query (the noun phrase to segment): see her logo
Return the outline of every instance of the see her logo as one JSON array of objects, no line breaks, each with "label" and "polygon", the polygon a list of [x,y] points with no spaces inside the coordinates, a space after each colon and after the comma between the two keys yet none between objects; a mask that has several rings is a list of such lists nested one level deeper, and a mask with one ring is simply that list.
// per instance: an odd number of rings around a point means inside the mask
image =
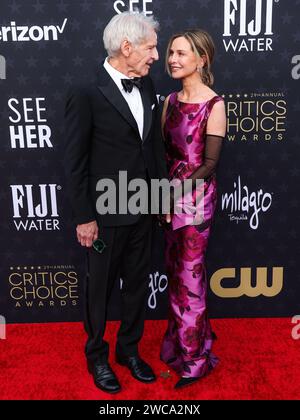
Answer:
[{"label": "see her logo", "polygon": [[152,15],[152,10],[149,10],[149,4],[152,4],[152,0],[128,0],[126,1],[118,0],[114,2],[114,9],[116,13],[120,14],[123,12],[128,11],[133,12],[138,9],[140,11],[146,15]]}]

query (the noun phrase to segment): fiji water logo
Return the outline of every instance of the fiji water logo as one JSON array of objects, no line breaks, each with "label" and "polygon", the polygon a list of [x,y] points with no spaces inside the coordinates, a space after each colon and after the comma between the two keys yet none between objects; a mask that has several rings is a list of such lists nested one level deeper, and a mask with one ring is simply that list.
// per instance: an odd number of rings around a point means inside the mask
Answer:
[{"label": "fiji water logo", "polygon": [[228,215],[231,221],[238,223],[241,221],[249,221],[250,227],[255,231],[259,225],[259,218],[262,213],[266,213],[270,208],[272,204],[272,194],[268,192],[265,192],[261,189],[255,192],[250,192],[248,187],[246,185],[242,185],[240,176],[239,175],[237,182],[233,182],[234,188],[233,192],[222,194],[222,211],[229,210],[230,212]]},{"label": "fiji water logo", "polygon": [[224,21],[223,42],[226,52],[232,51],[237,52],[252,52],[273,51],[273,13],[274,5],[279,3],[279,0],[256,0],[247,3],[247,0],[224,0]]}]

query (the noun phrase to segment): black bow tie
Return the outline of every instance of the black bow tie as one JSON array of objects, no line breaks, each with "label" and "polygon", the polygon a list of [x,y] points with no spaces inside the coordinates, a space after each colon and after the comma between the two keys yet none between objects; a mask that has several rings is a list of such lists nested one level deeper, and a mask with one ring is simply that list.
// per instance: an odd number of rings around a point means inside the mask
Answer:
[{"label": "black bow tie", "polygon": [[137,77],[136,77],[132,79],[121,79],[121,82],[123,87],[126,92],[131,93],[133,89],[133,86],[135,86],[139,89],[143,88],[142,87],[142,82],[141,78]]}]

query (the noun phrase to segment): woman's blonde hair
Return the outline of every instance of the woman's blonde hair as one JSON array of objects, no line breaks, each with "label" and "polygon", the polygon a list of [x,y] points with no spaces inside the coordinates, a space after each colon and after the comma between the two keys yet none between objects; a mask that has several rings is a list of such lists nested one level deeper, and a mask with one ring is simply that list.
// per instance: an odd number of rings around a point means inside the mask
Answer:
[{"label": "woman's blonde hair", "polygon": [[204,84],[210,87],[214,84],[214,77],[211,70],[211,66],[213,61],[215,50],[214,43],[211,36],[205,31],[201,29],[190,29],[173,35],[170,40],[168,44],[166,55],[166,70],[171,77],[170,67],[168,63],[170,52],[171,47],[173,42],[176,38],[183,37],[190,43],[192,50],[196,56],[201,57],[205,57],[205,62],[204,66],[200,75]]}]

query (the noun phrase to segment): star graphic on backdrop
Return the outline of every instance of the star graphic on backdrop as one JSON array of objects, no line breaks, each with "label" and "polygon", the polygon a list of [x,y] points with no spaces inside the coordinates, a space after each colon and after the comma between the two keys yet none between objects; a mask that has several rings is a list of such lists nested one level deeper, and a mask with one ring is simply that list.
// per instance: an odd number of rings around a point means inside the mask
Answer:
[{"label": "star graphic on backdrop", "polygon": [[64,2],[65,1],[61,0],[60,3],[57,4],[57,7],[59,11],[60,12],[62,13],[67,12],[69,5],[68,3],[64,3]]},{"label": "star graphic on backdrop", "polygon": [[300,42],[300,31],[296,31],[293,35],[294,42]]},{"label": "star graphic on backdrop", "polygon": [[179,9],[186,9],[186,0],[175,0],[176,7],[177,11]]},{"label": "star graphic on backdrop", "polygon": [[23,158],[19,158],[17,162],[17,166],[20,168],[24,168],[28,167],[28,162]]},{"label": "star graphic on backdrop", "polygon": [[256,71],[251,68],[245,71],[245,77],[248,79],[254,79],[255,77]]},{"label": "star graphic on backdrop", "polygon": [[108,0],[104,2],[104,5],[106,10],[111,12],[111,11],[115,12],[114,8],[112,6],[112,1],[110,0]]},{"label": "star graphic on backdrop", "polygon": [[54,100],[57,101],[61,101],[63,97],[62,93],[59,91],[55,91],[52,96],[53,96]]},{"label": "star graphic on backdrop", "polygon": [[62,59],[60,59],[55,56],[51,58],[49,58],[50,63],[52,67],[59,67],[61,60]]},{"label": "star graphic on backdrop", "polygon": [[84,61],[82,57],[78,56],[77,56],[72,60],[75,66],[81,66],[83,65],[83,61]]},{"label": "star graphic on backdrop", "polygon": [[278,170],[276,168],[272,167],[268,170],[268,174],[270,178],[272,178],[276,177],[277,173],[278,175]]},{"label": "star graphic on backdrop", "polygon": [[41,1],[37,0],[35,4],[32,4],[33,9],[34,7],[35,13],[44,13],[44,10],[45,4],[39,2]]},{"label": "star graphic on backdrop", "polygon": [[47,41],[40,41],[37,43],[37,47],[39,50],[43,50],[46,49]]},{"label": "star graphic on backdrop", "polygon": [[289,169],[290,176],[293,177],[298,177],[300,173],[300,171],[297,167],[293,167],[290,171]]},{"label": "star graphic on backdrop", "polygon": [[268,72],[269,76],[272,78],[278,78],[279,76],[279,72],[278,68],[276,68],[273,66]]},{"label": "star graphic on backdrop", "polygon": [[166,16],[168,17],[163,21],[163,27],[168,28],[172,28],[174,25],[174,18],[173,20],[170,16]]},{"label": "star graphic on backdrop", "polygon": [[88,37],[86,37],[83,41],[82,39],[82,43],[83,43],[85,48],[92,48],[95,42],[95,39],[92,39]]},{"label": "star graphic on backdrop", "polygon": [[38,160],[38,163],[41,168],[44,168],[49,166],[49,164],[46,158],[42,158]]},{"label": "star graphic on backdrop", "polygon": [[267,54],[263,52],[261,52],[257,54],[257,60],[260,62],[266,62],[267,60]]},{"label": "star graphic on backdrop", "polygon": [[68,40],[65,38],[60,41],[59,42],[62,47],[66,49],[69,49],[71,44],[71,40]]},{"label": "star graphic on backdrop", "polygon": [[22,6],[22,5],[18,3],[14,0],[13,1],[12,0],[8,6],[11,10],[12,13],[20,13],[20,9]]},{"label": "star graphic on backdrop", "polygon": [[290,15],[287,11],[285,14],[281,16],[281,21],[282,19],[283,24],[290,24],[294,16]]},{"label": "star graphic on backdrop", "polygon": [[24,46],[24,43],[20,42],[15,42],[13,46],[15,50],[19,51],[23,50]]},{"label": "star graphic on backdrop", "polygon": [[73,18],[74,19],[71,19],[69,23],[70,23],[71,29],[72,32],[79,31],[81,26],[81,24],[77,19]]},{"label": "star graphic on backdrop", "polygon": [[219,15],[220,16],[216,15],[214,16],[210,19],[211,25],[211,26],[216,27],[220,26],[223,21],[223,18]]},{"label": "star graphic on backdrop", "polygon": [[90,11],[91,6],[91,2],[89,2],[85,0],[83,1],[81,1],[80,6],[83,12],[87,12]]},{"label": "star graphic on backdrop", "polygon": [[103,29],[104,25],[104,23],[102,19],[98,18],[97,18],[96,22],[95,20],[93,24],[94,26],[96,31],[101,30]]},{"label": "star graphic on backdrop", "polygon": [[226,68],[222,73],[224,79],[229,80],[232,78],[233,72],[228,69],[230,68]]},{"label": "star graphic on backdrop", "polygon": [[47,74],[43,74],[40,78],[40,80],[43,86],[44,85],[48,85],[50,81],[50,76]]},{"label": "star graphic on backdrop", "polygon": [[200,19],[198,19],[194,16],[193,16],[187,19],[187,27],[192,28],[197,27],[199,20]]},{"label": "star graphic on backdrop", "polygon": [[281,56],[281,60],[284,61],[290,61],[291,58],[293,54],[289,51],[286,49],[282,49],[284,50],[280,51],[279,55]]},{"label": "star graphic on backdrop", "polygon": [[37,65],[38,60],[36,58],[32,57],[31,57],[26,60],[26,61],[29,68],[36,67]]},{"label": "star graphic on backdrop", "polygon": [[200,9],[201,8],[205,8],[207,9],[210,5],[210,0],[197,0],[199,4]]},{"label": "star graphic on backdrop", "polygon": [[17,78],[19,84],[22,85],[26,85],[27,83],[28,77],[24,76],[24,74],[20,74]]},{"label": "star graphic on backdrop", "polygon": [[234,57],[234,61],[237,63],[241,62],[245,59],[244,58],[242,54],[236,54]]},{"label": "star graphic on backdrop", "polygon": [[293,106],[293,112],[294,110],[297,114],[300,110],[300,102],[299,100],[295,102]]}]

